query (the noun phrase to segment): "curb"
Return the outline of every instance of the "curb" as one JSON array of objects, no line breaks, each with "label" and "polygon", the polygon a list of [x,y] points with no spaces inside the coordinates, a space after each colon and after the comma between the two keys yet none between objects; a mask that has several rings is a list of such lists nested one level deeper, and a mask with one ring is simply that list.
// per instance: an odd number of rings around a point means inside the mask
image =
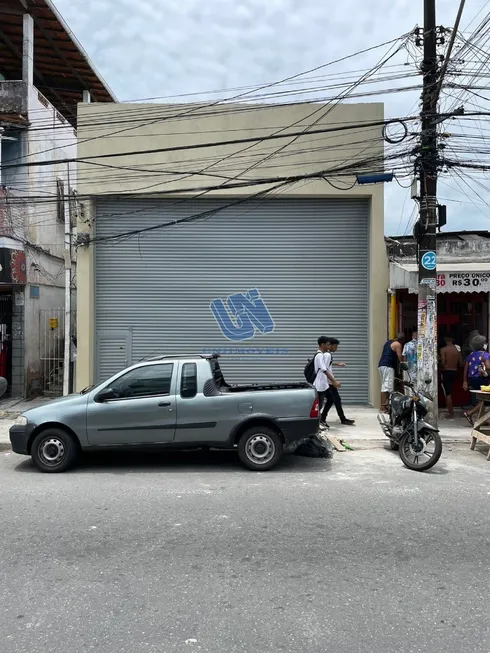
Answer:
[{"label": "curb", "polygon": [[[356,450],[379,448],[389,448],[389,441],[387,438],[383,439],[350,439],[344,438],[347,444],[350,444]],[[455,438],[450,439],[446,438],[442,439],[443,448],[447,446],[462,445],[470,445],[471,441],[471,436],[467,439]]]}]

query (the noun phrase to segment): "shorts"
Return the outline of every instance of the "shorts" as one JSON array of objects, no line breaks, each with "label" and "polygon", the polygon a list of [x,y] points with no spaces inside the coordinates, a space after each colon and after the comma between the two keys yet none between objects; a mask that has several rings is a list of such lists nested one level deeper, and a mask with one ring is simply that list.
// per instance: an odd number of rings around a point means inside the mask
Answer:
[{"label": "shorts", "polygon": [[378,367],[380,377],[381,385],[381,392],[385,393],[390,393],[394,391],[395,370],[392,368],[384,366]]},{"label": "shorts", "polygon": [[[483,377],[479,376],[477,377],[468,377],[468,386],[469,390],[480,390],[482,385],[488,385],[488,377]],[[471,401],[472,405],[477,405],[480,401],[475,394],[471,393]]]},{"label": "shorts", "polygon": [[441,383],[443,392],[446,397],[452,396],[452,391],[457,375],[457,371],[453,370],[444,370],[441,374]]}]

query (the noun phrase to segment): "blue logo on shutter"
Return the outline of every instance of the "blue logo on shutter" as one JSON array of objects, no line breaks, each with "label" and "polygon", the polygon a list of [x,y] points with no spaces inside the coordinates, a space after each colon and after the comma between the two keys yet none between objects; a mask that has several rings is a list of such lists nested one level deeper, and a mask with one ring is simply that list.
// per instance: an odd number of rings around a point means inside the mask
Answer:
[{"label": "blue logo on shutter", "polygon": [[221,298],[214,299],[210,304],[211,311],[224,337],[233,342],[241,342],[254,338],[257,332],[262,335],[272,333],[275,328],[275,324],[257,288],[249,290],[245,293],[235,293],[228,296],[224,302]]}]

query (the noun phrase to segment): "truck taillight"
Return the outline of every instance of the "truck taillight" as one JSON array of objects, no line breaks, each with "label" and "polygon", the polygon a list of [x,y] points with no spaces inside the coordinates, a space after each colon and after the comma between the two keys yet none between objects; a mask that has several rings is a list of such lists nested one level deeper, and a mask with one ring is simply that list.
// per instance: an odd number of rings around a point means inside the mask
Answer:
[{"label": "truck taillight", "polygon": [[318,418],[319,416],[319,403],[318,398],[315,398],[310,413],[310,418]]}]

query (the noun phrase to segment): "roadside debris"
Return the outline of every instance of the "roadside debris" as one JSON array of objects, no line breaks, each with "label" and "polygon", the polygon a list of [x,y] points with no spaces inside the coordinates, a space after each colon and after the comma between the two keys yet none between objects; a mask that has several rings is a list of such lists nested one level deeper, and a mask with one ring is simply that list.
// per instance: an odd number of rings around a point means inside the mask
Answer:
[{"label": "roadside debris", "polygon": [[311,438],[306,438],[300,441],[300,443],[293,453],[298,456],[317,458],[331,458],[333,455],[333,451],[327,439],[319,435],[316,435]]}]

